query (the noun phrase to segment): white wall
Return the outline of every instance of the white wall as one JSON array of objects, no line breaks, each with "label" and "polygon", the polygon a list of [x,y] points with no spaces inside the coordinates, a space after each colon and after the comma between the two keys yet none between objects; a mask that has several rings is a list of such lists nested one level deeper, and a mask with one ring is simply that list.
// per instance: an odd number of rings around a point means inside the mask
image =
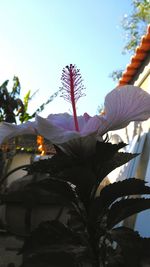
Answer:
[{"label": "white wall", "polygon": [[[11,164],[8,169],[7,173],[12,170],[19,166],[27,164],[30,164],[31,160],[31,158],[32,154],[28,153],[17,153],[13,158]],[[26,175],[27,172],[21,169],[11,174],[7,179],[8,185],[13,181],[14,181],[19,178],[20,178],[25,175]]]}]

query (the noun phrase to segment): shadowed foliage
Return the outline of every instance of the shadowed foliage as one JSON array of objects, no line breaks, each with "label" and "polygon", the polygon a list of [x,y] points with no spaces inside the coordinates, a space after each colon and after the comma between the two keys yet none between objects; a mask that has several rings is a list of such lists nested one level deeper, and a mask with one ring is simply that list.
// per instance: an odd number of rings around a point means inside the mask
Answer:
[{"label": "shadowed foliage", "polygon": [[[108,173],[137,156],[129,153],[117,152],[126,145],[122,143],[115,145],[108,142],[97,142],[95,149],[91,154],[81,158],[79,153],[74,156],[69,156],[56,147],[56,154],[51,158],[35,162],[27,167],[28,175],[13,184],[3,195],[1,199],[7,206],[11,203],[17,203],[18,199],[20,204],[27,210],[25,224],[27,224],[28,234],[25,238],[24,244],[19,253],[23,254],[23,262],[21,267],[47,267],[51,266],[60,267],[64,266],[77,267],[81,266],[94,267],[131,267],[142,267],[145,263],[149,262],[149,257],[150,239],[141,238],[138,233],[131,229],[122,226],[122,220],[140,211],[150,208],[150,199],[143,198],[139,198],[139,195],[150,194],[150,189],[143,180],[132,178],[110,184],[103,188],[98,196],[95,194],[100,184]],[[42,205],[47,206],[47,213],[51,213],[51,207],[55,207],[59,210],[52,219],[43,219],[37,226],[31,225],[32,211]],[[29,175],[35,178],[31,181],[26,181]],[[131,197],[137,194],[137,198]]]},{"label": "shadowed foliage", "polygon": [[20,98],[21,90],[21,85],[18,77],[14,75],[12,88],[9,92],[8,87],[9,80],[6,80],[0,87],[0,122],[3,121],[11,123],[16,123],[20,122],[22,123],[28,121],[28,120],[33,118],[39,113],[44,110],[45,106],[47,105],[54,100],[54,98],[58,96],[61,91],[61,89],[60,89],[50,96],[46,102],[41,104],[40,107],[36,109],[33,113],[29,114],[29,113],[28,109],[29,103],[33,98],[35,96],[36,92],[32,95],[30,90],[29,89],[23,99]]}]

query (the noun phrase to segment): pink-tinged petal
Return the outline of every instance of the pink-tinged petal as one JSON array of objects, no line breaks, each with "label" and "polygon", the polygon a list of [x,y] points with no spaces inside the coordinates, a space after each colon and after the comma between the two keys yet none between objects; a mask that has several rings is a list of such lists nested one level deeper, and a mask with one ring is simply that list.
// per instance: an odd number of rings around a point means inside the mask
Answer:
[{"label": "pink-tinged petal", "polygon": [[120,129],[127,126],[131,121],[142,121],[147,120],[150,116],[150,94],[138,87],[132,86],[133,85],[129,85],[125,86],[122,86],[117,88],[113,90],[106,96],[105,101],[105,114],[100,116],[103,118],[103,124],[100,128],[99,130],[99,134],[103,134],[107,132],[107,131]]},{"label": "pink-tinged petal", "polygon": [[84,116],[85,122],[89,122],[88,121],[91,117],[88,113],[84,113],[83,118]]},{"label": "pink-tinged petal", "polygon": [[[65,130],[73,131],[77,131],[75,129],[74,120],[73,116],[67,113],[61,113],[59,114],[50,114],[47,118],[48,121],[55,126],[57,126]],[[87,121],[90,117],[86,112],[86,116],[85,114],[82,116],[78,116],[78,120],[79,130],[81,131],[82,129],[85,125]]]},{"label": "pink-tinged petal", "polygon": [[18,125],[13,124],[4,122],[3,121],[0,125],[0,143],[1,145],[4,141],[16,136],[26,134],[31,134],[35,135],[37,134],[36,130],[36,126],[35,122],[28,122]]},{"label": "pink-tinged petal", "polygon": [[84,136],[97,132],[103,123],[103,118],[97,115],[93,116],[95,117],[91,117],[83,128],[81,132],[81,135]]},{"label": "pink-tinged petal", "polygon": [[62,128],[59,126],[54,125],[49,119],[45,119],[39,116],[36,117],[37,127],[38,133],[55,144],[60,144],[68,141],[68,140],[76,138],[80,136],[80,133],[75,131],[66,130],[63,128]]},{"label": "pink-tinged petal", "polygon": [[89,121],[90,115],[89,117],[85,116],[85,113],[83,116],[79,116],[77,117],[78,121],[79,131],[81,132],[87,123],[88,119]]},{"label": "pink-tinged petal", "polygon": [[73,116],[67,113],[61,113],[59,114],[50,114],[47,118],[48,121],[55,126],[57,126],[65,130],[75,130],[74,121]]}]

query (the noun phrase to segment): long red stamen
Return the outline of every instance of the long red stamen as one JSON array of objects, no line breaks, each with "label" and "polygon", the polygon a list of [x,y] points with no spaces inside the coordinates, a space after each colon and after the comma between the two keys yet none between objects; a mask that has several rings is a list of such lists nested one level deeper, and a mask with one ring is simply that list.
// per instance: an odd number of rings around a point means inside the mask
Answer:
[{"label": "long red stamen", "polygon": [[69,69],[70,73],[70,88],[71,100],[73,112],[75,127],[76,131],[79,131],[79,127],[77,118],[76,105],[75,101],[74,86],[74,82],[72,68]]},{"label": "long red stamen", "polygon": [[62,83],[62,97],[66,100],[72,104],[73,114],[74,118],[75,130],[78,131],[79,131],[78,118],[77,120],[76,104],[77,101],[81,96],[86,95],[81,91],[85,89],[82,83],[83,79],[82,81],[81,75],[79,69],[76,69],[75,65],[70,64],[70,65],[65,67],[63,70],[61,79]]}]

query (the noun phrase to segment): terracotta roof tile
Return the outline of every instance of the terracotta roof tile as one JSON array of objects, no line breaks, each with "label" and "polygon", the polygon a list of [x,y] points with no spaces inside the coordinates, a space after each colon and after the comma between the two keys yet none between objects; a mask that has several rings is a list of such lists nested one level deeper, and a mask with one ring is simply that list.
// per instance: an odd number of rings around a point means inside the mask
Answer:
[{"label": "terracotta roof tile", "polygon": [[125,71],[123,73],[121,78],[120,78],[118,86],[128,84],[132,79],[138,70],[141,65],[143,61],[146,57],[148,53],[149,51],[150,53],[150,25],[148,25],[147,32],[145,35],[145,36],[142,37],[140,45],[137,48],[135,52],[134,56],[131,57],[131,61],[130,62],[127,66]]}]

